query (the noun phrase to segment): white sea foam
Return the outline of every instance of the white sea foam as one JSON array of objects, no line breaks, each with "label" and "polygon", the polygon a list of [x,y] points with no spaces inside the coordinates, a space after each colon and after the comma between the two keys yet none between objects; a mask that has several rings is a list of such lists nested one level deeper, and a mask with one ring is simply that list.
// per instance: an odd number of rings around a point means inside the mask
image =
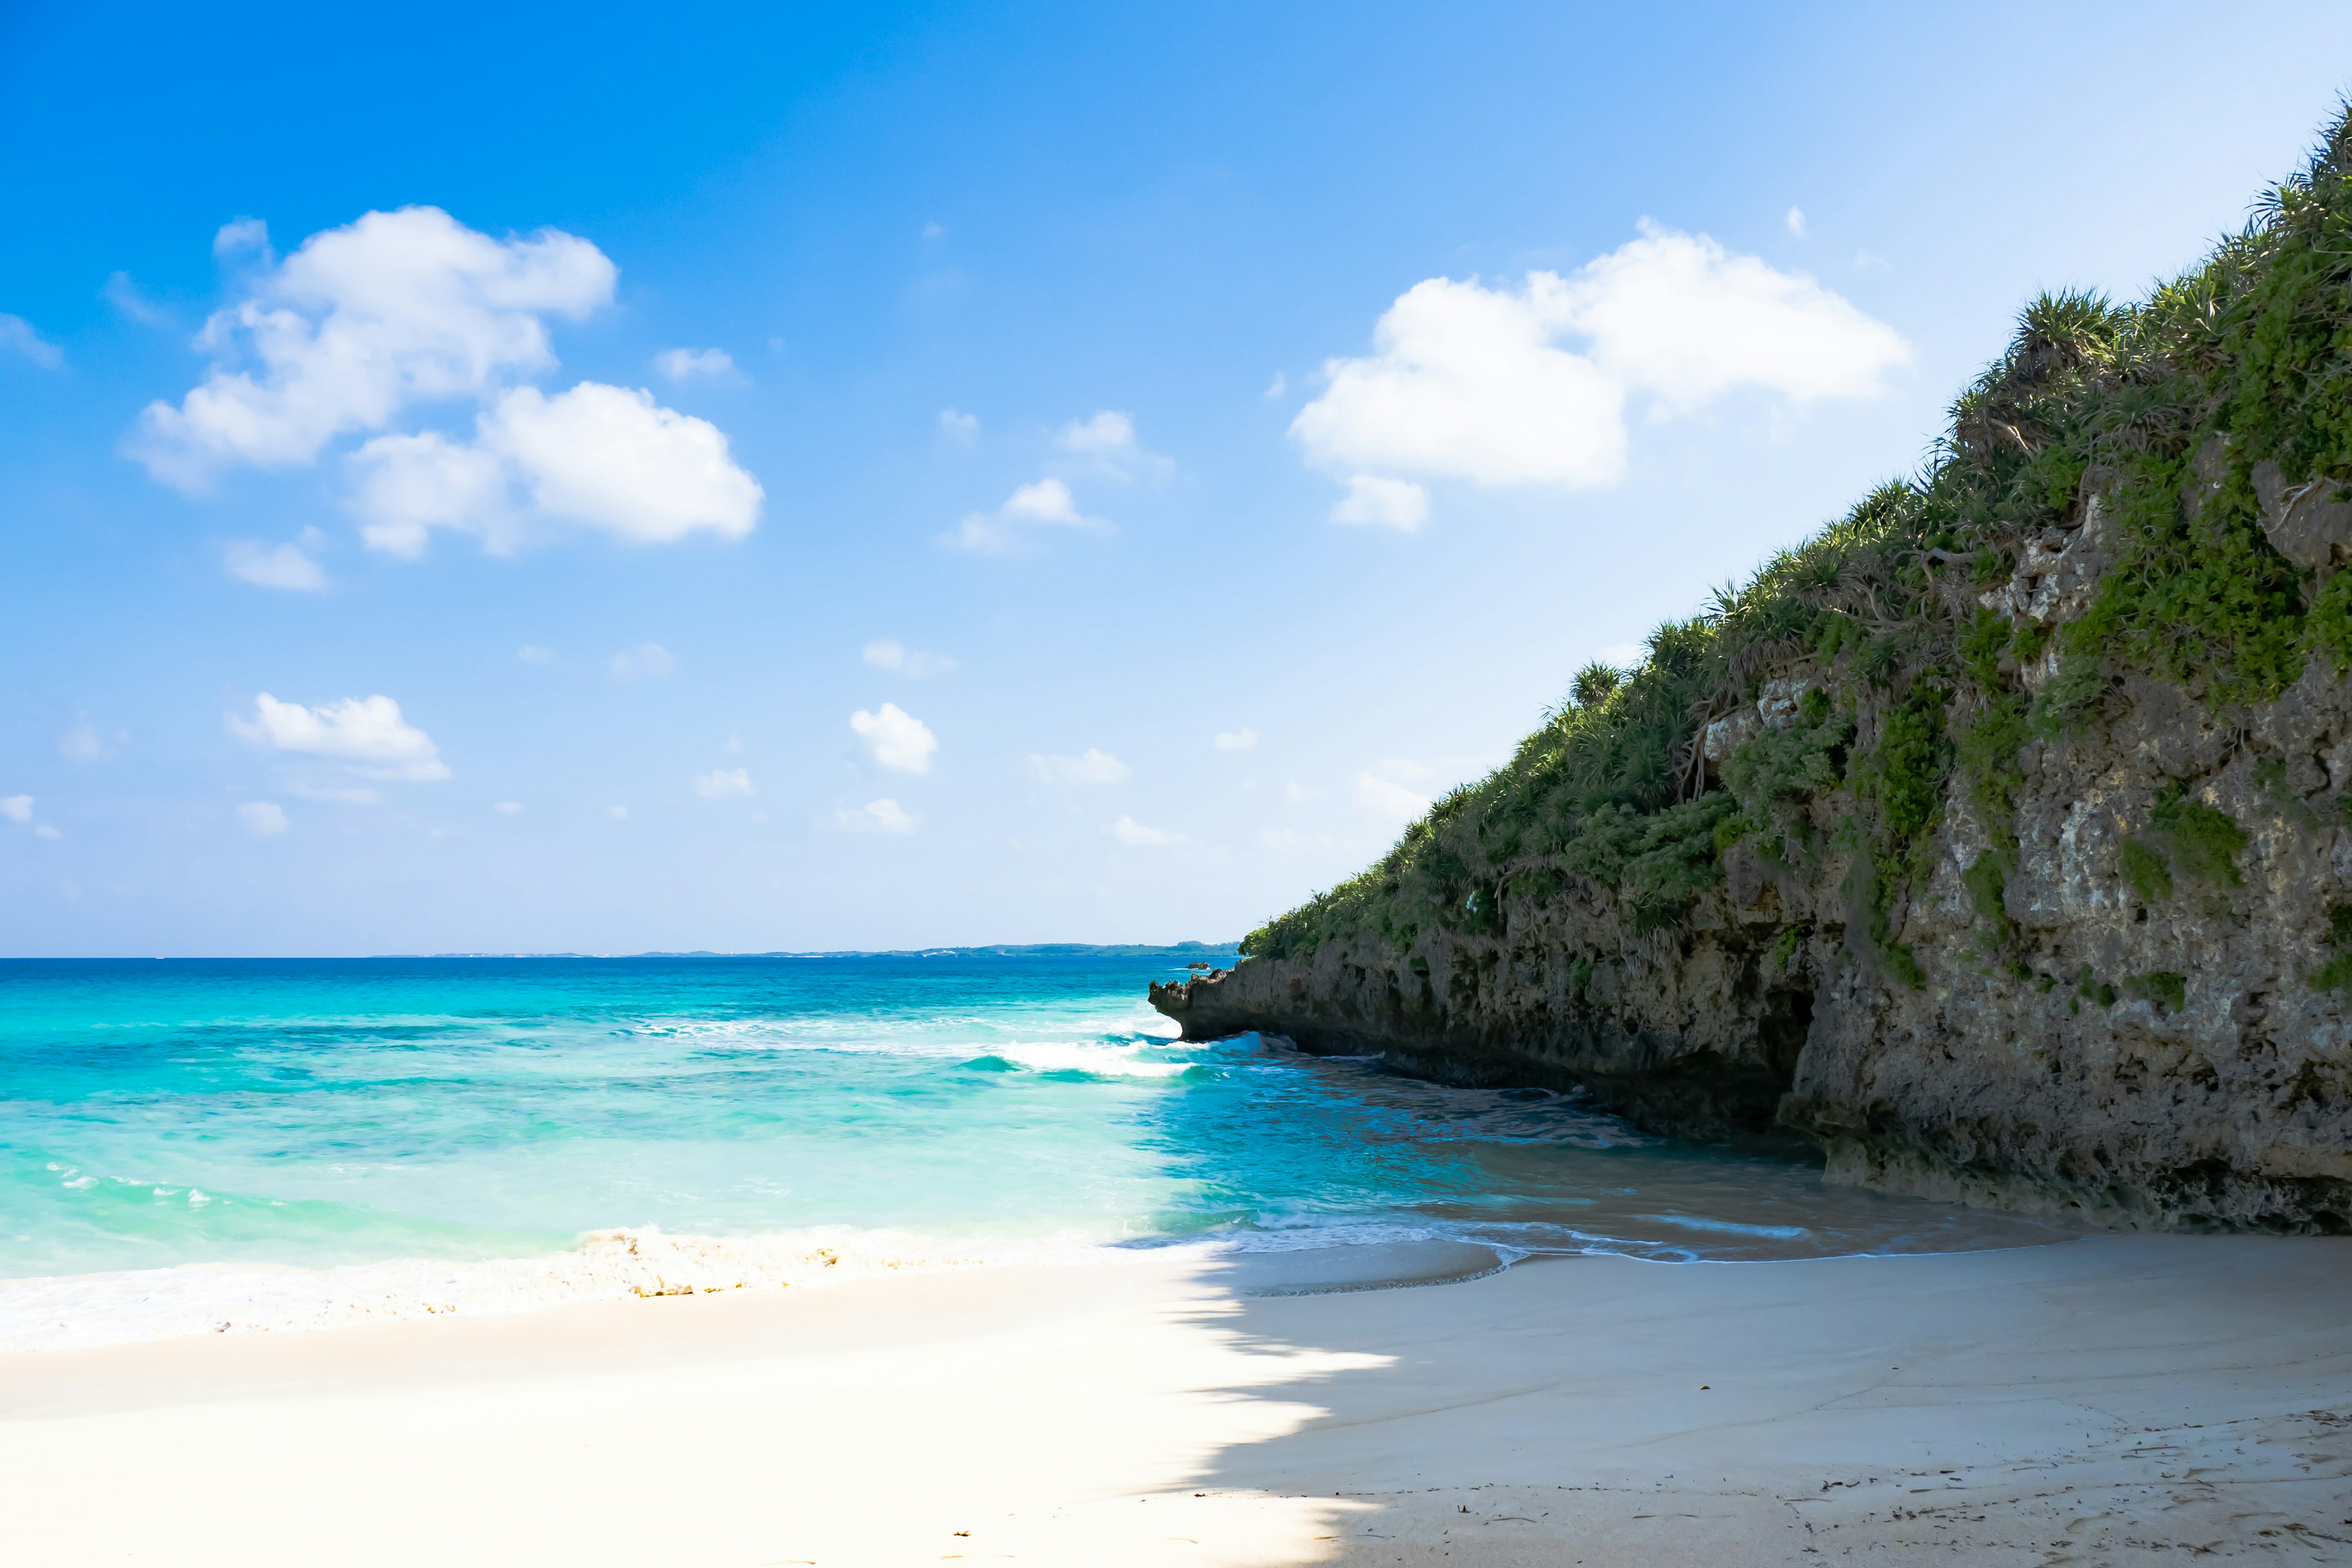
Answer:
[{"label": "white sea foam", "polygon": [[929,1273],[1007,1263],[1071,1263],[1114,1258],[1116,1252],[1077,1237],[1000,1243],[951,1243],[895,1231],[835,1226],[738,1237],[672,1235],[653,1227],[592,1232],[569,1251],[543,1257],[480,1260],[407,1259],[315,1269],[275,1265],[206,1263],[144,1270],[0,1280],[0,1352],[53,1351],[209,1333],[308,1331],[449,1315],[505,1315],[570,1303],[650,1296],[808,1287],[896,1274]]},{"label": "white sea foam", "polygon": [[1181,1075],[1195,1063],[1142,1059],[1137,1053],[1139,1047],[1121,1047],[1100,1043],[1070,1041],[1066,1042],[1015,1043],[995,1047],[990,1054],[1034,1071],[1074,1071],[1106,1077],[1166,1078]]}]

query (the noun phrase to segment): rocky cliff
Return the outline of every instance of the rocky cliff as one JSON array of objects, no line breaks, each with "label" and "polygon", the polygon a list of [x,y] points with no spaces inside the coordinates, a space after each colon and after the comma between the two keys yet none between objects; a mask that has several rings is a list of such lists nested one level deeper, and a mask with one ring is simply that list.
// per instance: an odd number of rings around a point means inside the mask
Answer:
[{"label": "rocky cliff", "polygon": [[1890,485],[1696,619],[1661,628],[1638,670],[1591,669],[1505,769],[1442,800],[1378,867],[1253,933],[1236,969],[1151,992],[1193,1039],[1262,1029],[1316,1051],[1376,1052],[1404,1070],[1464,1083],[1578,1085],[1644,1127],[1708,1137],[1781,1128],[1816,1140],[1836,1181],[2138,1224],[2352,1229],[2352,137],[2339,122],[2308,170],[2265,197],[2259,220],[2197,270],[2129,308],[2079,294],[2037,300],[2004,355],[1958,399],[1937,459],[1916,482]]}]

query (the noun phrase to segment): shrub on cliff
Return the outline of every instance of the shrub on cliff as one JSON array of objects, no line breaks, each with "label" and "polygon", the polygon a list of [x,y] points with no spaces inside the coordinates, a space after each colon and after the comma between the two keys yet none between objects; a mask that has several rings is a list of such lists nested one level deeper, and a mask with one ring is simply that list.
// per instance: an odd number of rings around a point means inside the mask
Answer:
[{"label": "shrub on cliff", "polygon": [[[1612,898],[1635,931],[1678,921],[1744,838],[1773,856],[1847,855],[1859,898],[1847,944],[1867,963],[1902,886],[1922,875],[1955,771],[1995,846],[1970,889],[1980,907],[1998,910],[2021,748],[2096,722],[2116,679],[2128,669],[2178,683],[2218,712],[2275,698],[2315,658],[2352,669],[2352,574],[2284,555],[2265,530],[2264,486],[2291,508],[2352,484],[2352,113],[2339,116],[2306,169],[2264,195],[2249,224],[2196,268],[2131,306],[2084,292],[2045,294],[2028,304],[2006,349],[1960,395],[1922,474],[1882,486],[1807,542],[1772,557],[1745,585],[1725,587],[1704,614],[1658,627],[1634,670],[1590,667],[1504,767],[1438,802],[1377,865],[1250,933],[1241,951],[1256,958],[1308,954],[1325,942],[1370,936],[1402,950],[1429,926],[1491,925],[1500,893]],[[2086,604],[2064,620],[2002,588],[2048,530],[2080,528],[2095,497],[2107,561]],[[2172,868],[2226,883],[2235,847],[2192,806],[2177,803],[2126,871],[2153,891]],[[1818,710],[1754,737],[1712,768],[1703,752],[1708,725],[1755,704],[1768,679],[1809,680]],[[2029,698],[2021,672],[2053,655],[2054,668]]]}]

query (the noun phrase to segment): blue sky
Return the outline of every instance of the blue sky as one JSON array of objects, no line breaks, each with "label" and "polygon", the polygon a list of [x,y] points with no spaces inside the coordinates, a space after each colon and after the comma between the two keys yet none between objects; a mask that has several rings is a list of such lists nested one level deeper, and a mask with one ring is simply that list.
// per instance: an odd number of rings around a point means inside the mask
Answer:
[{"label": "blue sky", "polygon": [[183,7],[0,7],[0,165],[12,219],[0,257],[0,951],[20,954],[817,948],[1231,937],[1379,854],[1417,803],[1502,761],[1582,660],[1627,647],[1924,454],[1948,401],[2036,288],[2088,284],[2127,295],[2189,262],[2301,156],[2352,73],[2352,16],[2332,6],[1978,6],[1954,21],[1853,6],[666,7],[404,6],[396,25],[315,7],[251,8],[235,26]]}]

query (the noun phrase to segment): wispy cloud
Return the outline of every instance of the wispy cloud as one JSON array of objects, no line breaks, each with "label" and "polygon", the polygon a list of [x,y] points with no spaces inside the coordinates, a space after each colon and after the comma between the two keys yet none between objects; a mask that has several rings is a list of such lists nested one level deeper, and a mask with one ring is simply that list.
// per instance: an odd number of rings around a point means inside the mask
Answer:
[{"label": "wispy cloud", "polygon": [[45,369],[58,369],[65,363],[63,351],[58,345],[43,338],[32,325],[22,318],[12,314],[0,313],[0,352],[13,353]]},{"label": "wispy cloud", "polygon": [[1027,759],[1027,768],[1032,776],[1044,782],[1090,784],[1106,784],[1124,782],[1131,776],[1131,770],[1115,755],[1090,747],[1078,756],[1030,754]]},{"label": "wispy cloud", "polygon": [[895,637],[884,637],[867,643],[862,650],[863,661],[871,667],[917,678],[950,673],[957,668],[957,661],[951,657],[938,653],[910,650]]}]

